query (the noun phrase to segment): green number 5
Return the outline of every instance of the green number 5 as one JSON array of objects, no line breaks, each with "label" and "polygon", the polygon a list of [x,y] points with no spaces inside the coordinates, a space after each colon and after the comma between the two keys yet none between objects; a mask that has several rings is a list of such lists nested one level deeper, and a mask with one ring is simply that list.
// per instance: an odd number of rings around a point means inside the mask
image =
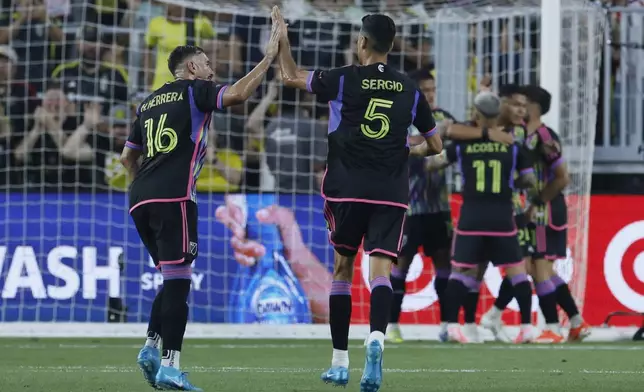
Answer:
[{"label": "green number 5", "polygon": [[144,124],[146,130],[147,140],[147,157],[151,157],[158,153],[167,153],[175,149],[178,143],[177,133],[171,128],[164,126],[167,118],[167,114],[162,114],[159,118],[155,131],[154,120],[150,118],[145,121]]},{"label": "green number 5", "polygon": [[[486,192],[486,166],[485,161],[479,160],[475,160],[472,164],[476,172],[476,191],[481,192]],[[488,161],[488,165],[492,170],[492,176],[491,193],[501,193],[501,162],[498,160],[492,160]]]},{"label": "green number 5", "polygon": [[380,121],[381,123],[380,129],[374,131],[369,125],[361,124],[361,132],[367,137],[373,139],[381,139],[389,132],[390,126],[390,118],[386,115],[378,110],[384,108],[389,109],[393,106],[393,101],[376,98],[372,98],[370,101],[363,118],[368,121]]}]

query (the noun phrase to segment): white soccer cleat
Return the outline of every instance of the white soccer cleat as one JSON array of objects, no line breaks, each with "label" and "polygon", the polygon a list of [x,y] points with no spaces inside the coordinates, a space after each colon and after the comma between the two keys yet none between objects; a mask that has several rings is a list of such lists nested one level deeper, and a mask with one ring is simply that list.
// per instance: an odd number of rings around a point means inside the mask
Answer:
[{"label": "white soccer cleat", "polygon": [[465,324],[462,329],[462,332],[465,336],[467,340],[467,343],[476,344],[483,343],[483,341],[479,334],[478,328],[477,324],[473,323],[469,324]]},{"label": "white soccer cleat", "polygon": [[516,344],[520,344],[531,343],[536,339],[536,335],[531,325],[527,325],[525,326],[521,326],[520,329],[519,333],[513,342]]},{"label": "white soccer cleat", "polygon": [[465,344],[471,343],[465,335],[461,329],[460,325],[455,325],[453,326],[449,326],[448,329],[448,340],[449,342],[453,342]]},{"label": "white soccer cleat", "polygon": [[491,331],[494,337],[498,341],[504,342],[506,343],[511,341],[507,335],[504,331],[503,327],[503,323],[501,317],[501,313],[494,312],[494,309],[491,309],[482,316],[480,321],[480,325],[485,328]]}]

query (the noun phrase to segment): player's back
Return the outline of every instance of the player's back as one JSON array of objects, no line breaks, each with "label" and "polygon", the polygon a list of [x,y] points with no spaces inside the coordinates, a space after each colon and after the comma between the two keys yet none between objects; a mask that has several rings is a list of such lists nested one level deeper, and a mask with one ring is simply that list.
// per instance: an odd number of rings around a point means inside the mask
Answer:
[{"label": "player's back", "polygon": [[453,148],[462,178],[462,194],[463,202],[459,224],[459,230],[477,230],[504,231],[514,227],[513,218],[513,201],[515,174],[519,163],[521,146],[517,143],[510,145],[480,139],[455,143]]},{"label": "player's back", "polygon": [[[324,196],[347,199],[364,199],[400,203],[406,205],[408,200],[408,151],[407,141],[408,129],[412,123],[416,124],[416,115],[426,117],[425,122],[434,126],[430,110],[415,83],[405,75],[382,63],[378,63],[366,66],[349,66],[329,71],[334,74],[338,81],[337,95],[330,97],[329,141],[327,165],[328,169],[323,188]],[[426,106],[419,110],[419,100]],[[419,129],[424,133],[431,129]]]},{"label": "player's back", "polygon": [[147,97],[139,107],[136,126],[141,133],[142,154],[143,160],[139,171],[130,188],[130,205],[152,200],[167,201],[177,201],[194,199],[195,183],[205,155],[207,144],[207,133],[211,115],[196,109],[193,87],[197,83],[206,83],[201,81],[179,80],[167,83]]}]

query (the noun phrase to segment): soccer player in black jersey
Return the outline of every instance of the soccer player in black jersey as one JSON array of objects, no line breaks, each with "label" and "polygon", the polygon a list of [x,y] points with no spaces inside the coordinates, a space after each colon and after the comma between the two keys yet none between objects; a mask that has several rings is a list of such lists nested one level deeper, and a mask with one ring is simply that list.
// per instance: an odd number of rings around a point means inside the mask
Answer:
[{"label": "soccer player in black jersey", "polygon": [[571,328],[568,337],[568,341],[580,341],[589,335],[589,326],[582,318],[566,282],[557,275],[554,269],[554,260],[567,258],[567,225],[568,219],[566,202],[563,191],[570,181],[566,163],[562,153],[561,143],[558,134],[541,122],[541,116],[549,112],[551,96],[545,89],[535,85],[523,87],[529,102],[529,120],[527,124],[528,134],[525,146],[532,152],[539,194],[531,199],[531,213],[534,217],[532,227],[535,247],[532,259],[534,264],[533,277],[536,283],[540,302],[545,302],[548,308],[541,307],[546,323],[546,329],[537,342],[556,343],[560,341],[559,322],[555,304],[559,304],[568,316]]},{"label": "soccer player in black jersey", "polygon": [[[445,171],[441,169],[428,171],[423,157],[409,157],[409,205],[400,254],[397,264],[392,267],[391,282],[394,294],[387,334],[387,340],[398,343],[403,341],[398,323],[405,291],[405,283],[409,267],[420,246],[423,247],[424,254],[432,258],[435,273],[434,286],[438,298],[441,318],[441,337],[445,340],[447,336],[447,327],[445,307],[447,299],[444,294],[450,272],[450,254],[452,230],[449,194]],[[419,88],[429,103],[435,122],[455,119],[450,113],[435,106],[436,83],[429,69],[421,69],[410,73],[410,77],[417,81]],[[410,137],[417,137],[419,131],[412,127]]]},{"label": "soccer player in black jersey", "polygon": [[464,141],[453,141],[444,154],[433,160],[433,164],[457,163],[463,183],[463,201],[452,251],[452,269],[446,295],[451,299],[448,305],[449,339],[464,343],[469,341],[458,326],[458,309],[470,291],[480,285],[481,275],[477,277],[480,267],[485,267],[490,259],[494,265],[505,267],[507,274],[513,283],[521,314],[521,330],[518,339],[522,340],[524,335],[531,336],[531,308],[532,292],[517,235],[517,229],[514,218],[513,196],[517,187],[529,187],[534,191],[534,174],[527,152],[519,142],[509,145],[493,142],[487,137],[490,128],[496,128],[501,104],[499,99],[491,93],[481,93],[475,100],[475,125],[482,128],[481,138]]},{"label": "soccer player in black jersey", "polygon": [[[198,253],[197,226],[196,183],[206,155],[209,127],[213,111],[242,103],[249,98],[259,85],[278,52],[280,32],[275,22],[264,59],[247,75],[232,85],[217,85],[212,81],[213,73],[210,61],[202,49],[194,46],[179,46],[172,51],[168,59],[168,67],[177,80],[161,87],[146,98],[138,108],[136,120],[121,157],[122,164],[128,168],[134,179],[129,190],[130,212],[142,241],[164,278],[164,284],[153,301],[145,345],[140,352],[137,361],[148,383],[154,387],[177,390],[202,391],[190,383],[180,370],[179,359],[188,316],[188,298],[191,282],[191,265]],[[160,360],[158,348],[162,340],[163,354]]]},{"label": "soccer player in black jersey", "polygon": [[307,90],[329,101],[328,147],[327,168],[321,191],[325,201],[325,212],[331,240],[335,250],[335,266],[330,298],[330,326],[334,349],[331,368],[321,376],[323,381],[345,386],[348,381],[348,338],[351,310],[350,286],[353,279],[353,262],[361,243],[370,260],[371,300],[370,320],[371,332],[367,340],[366,364],[361,381],[361,392],[378,391],[382,380],[382,353],[393,294],[389,277],[392,263],[396,261],[401,246],[403,226],[408,206],[408,159],[407,132],[412,123],[427,140],[417,150],[426,154],[437,153],[443,148],[428,103],[414,81],[387,65],[387,55],[392,47],[396,29],[393,20],[386,15],[374,14],[364,16],[357,44],[359,66],[349,66],[323,71],[307,71],[299,70],[290,53],[288,38],[285,33],[280,43],[280,62],[284,83],[289,86]]},{"label": "soccer player in black jersey", "polygon": [[[499,87],[499,95],[501,99],[501,111],[498,121],[505,133],[514,142],[523,144],[527,133],[524,124],[526,113],[527,98],[520,85],[514,84],[506,84]],[[516,190],[513,197],[515,209],[515,222],[517,226],[518,237],[526,263],[526,268],[530,271],[529,259],[532,243],[529,231],[527,227],[528,220],[524,212],[524,206],[521,196],[521,190]],[[467,296],[464,303],[465,323],[464,334],[468,341],[475,342],[479,341],[475,318],[479,295],[479,290],[474,289]],[[501,313],[496,311],[496,306],[493,307],[481,317],[481,325],[491,330],[496,338],[502,340],[507,340],[502,330]],[[448,134],[451,139],[460,140],[469,140],[479,137],[482,129],[474,126],[462,124],[455,124],[449,128]],[[495,305],[503,303],[503,310],[514,296],[510,279],[506,277],[503,279]],[[483,277],[486,267],[482,266],[479,271],[478,279]],[[533,337],[523,334],[522,339],[529,339]]]}]

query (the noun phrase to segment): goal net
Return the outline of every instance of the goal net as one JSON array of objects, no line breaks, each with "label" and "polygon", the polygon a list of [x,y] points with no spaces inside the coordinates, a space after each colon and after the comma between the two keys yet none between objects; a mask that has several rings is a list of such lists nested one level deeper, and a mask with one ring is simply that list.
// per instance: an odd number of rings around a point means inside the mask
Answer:
[{"label": "goal net", "polygon": [[[250,70],[262,57],[270,31],[269,7],[278,1],[242,1],[230,2],[167,0],[160,2],[102,1],[98,7],[70,0],[49,1],[45,10],[35,7],[2,9],[5,42],[0,42],[0,125],[1,174],[0,319],[5,334],[140,335],[162,278],[151,262],[128,215],[127,176],[118,162],[137,105],[146,94],[173,79],[166,67],[167,54],[177,45],[196,42],[211,57],[218,82],[231,83]],[[309,95],[282,88],[272,72],[250,102],[215,116],[209,134],[210,152],[198,183],[199,227],[199,257],[193,267],[190,315],[194,336],[326,336],[328,327],[320,325],[328,318],[328,294],[332,277],[333,250],[328,243],[323,203],[318,191],[325,160],[327,106]],[[452,113],[459,120],[468,120],[472,98],[482,80],[491,80],[493,89],[504,83],[534,83],[540,80],[540,52],[561,50],[561,63],[552,68],[561,75],[558,112],[559,124],[549,124],[560,134],[573,180],[568,189],[570,257],[557,263],[581,304],[584,298],[589,199],[599,68],[604,39],[602,11],[584,0],[563,2],[561,47],[540,48],[540,1],[470,0],[396,1],[284,0],[281,5],[289,24],[289,34],[296,61],[301,67],[326,69],[355,62],[354,45],[361,17],[368,12],[385,11],[395,19],[400,31],[388,63],[404,71],[425,69],[436,77],[436,106]],[[439,319],[431,261],[418,252],[411,269],[401,322],[409,324],[437,324]],[[353,286],[353,324],[368,324],[369,297],[367,265],[359,254]],[[501,282],[501,272],[491,268],[486,275],[479,312],[490,307]],[[457,219],[459,206],[458,183],[449,173],[452,211]],[[253,329],[251,324],[305,324],[287,329]],[[233,221],[243,230],[229,230],[222,221]],[[506,322],[517,323],[517,312],[509,312]]]}]

